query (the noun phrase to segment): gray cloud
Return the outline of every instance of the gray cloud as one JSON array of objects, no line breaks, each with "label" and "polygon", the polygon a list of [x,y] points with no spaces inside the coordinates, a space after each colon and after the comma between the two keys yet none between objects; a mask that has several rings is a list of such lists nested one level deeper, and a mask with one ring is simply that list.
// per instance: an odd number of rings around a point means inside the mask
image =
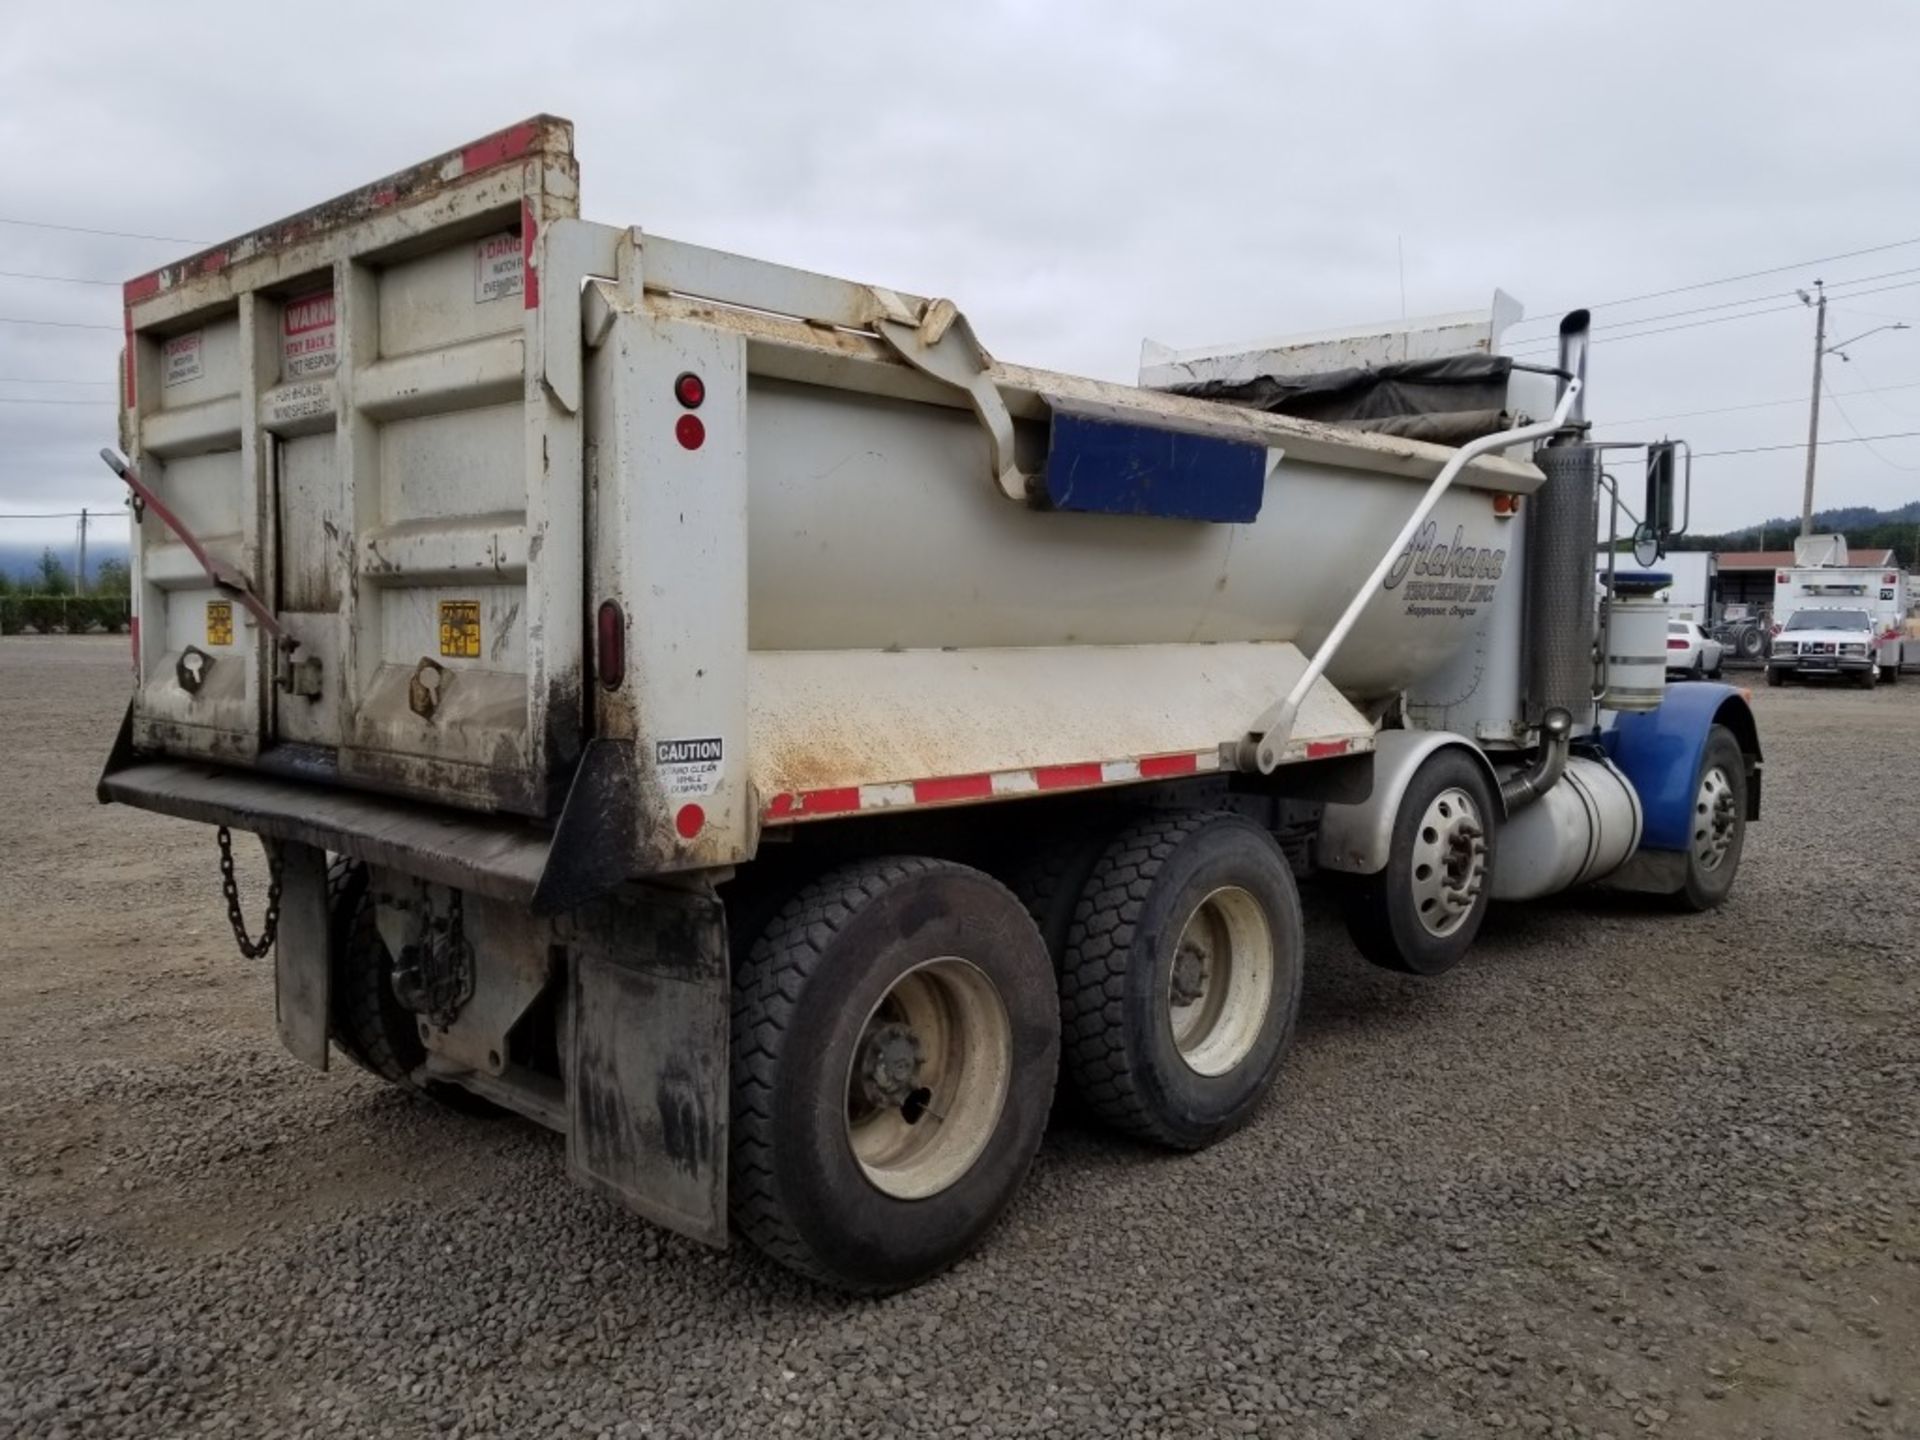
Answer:
[{"label": "gray cloud", "polygon": [[[1130,380],[1144,334],[1185,346],[1387,318],[1400,309],[1399,245],[1414,313],[1482,306],[1496,284],[1539,306],[1586,303],[1920,235],[1914,12],[1900,0],[1828,4],[1409,4],[1174,7],[1141,4],[736,6],[333,5],[324,24],[258,4],[40,6],[11,16],[0,68],[0,144],[9,158],[4,215],[212,239],[238,232],[543,108],[577,121],[586,214],[835,273],[954,296],[998,355]],[[1805,395],[1810,321],[1799,311],[1598,347],[1593,408],[1603,421]],[[0,404],[0,513],[119,502],[93,451],[113,438],[111,407]],[[0,225],[0,268],[120,280],[184,248]],[[1797,509],[1802,455],[1786,451],[1702,463],[1698,519],[1708,529]],[[111,380],[118,333],[0,325],[0,376]],[[1823,450],[1822,503],[1898,503],[1920,492],[1920,440]],[[1705,451],[1802,439],[1804,404],[1670,422]],[[0,315],[118,322],[114,290],[0,279]],[[1839,389],[1920,381],[1920,330],[1872,339],[1833,378]],[[1811,269],[1601,314],[1602,323],[1792,289]],[[1865,433],[1920,428],[1919,387],[1845,402]],[[1919,286],[1841,303],[1838,325],[1920,314]],[[1824,267],[1829,281],[1920,265],[1918,246]],[[0,397],[73,400],[107,389],[6,384]],[[1825,434],[1846,439],[1848,423],[1829,408]]]}]

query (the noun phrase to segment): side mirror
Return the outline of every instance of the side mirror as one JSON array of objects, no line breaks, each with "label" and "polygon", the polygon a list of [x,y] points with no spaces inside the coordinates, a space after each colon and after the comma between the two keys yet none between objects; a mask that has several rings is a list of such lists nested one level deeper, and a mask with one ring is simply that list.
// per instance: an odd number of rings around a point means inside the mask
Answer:
[{"label": "side mirror", "polygon": [[1677,480],[1677,445],[1671,441],[1648,445],[1644,521],[1663,541],[1673,533],[1675,491]]}]

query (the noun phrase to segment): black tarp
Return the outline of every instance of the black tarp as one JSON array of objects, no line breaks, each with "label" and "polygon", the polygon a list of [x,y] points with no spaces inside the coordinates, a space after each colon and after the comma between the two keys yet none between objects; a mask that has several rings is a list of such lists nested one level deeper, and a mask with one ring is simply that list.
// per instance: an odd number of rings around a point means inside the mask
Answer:
[{"label": "black tarp", "polygon": [[1505,408],[1512,357],[1467,354],[1294,376],[1262,376],[1242,382],[1210,381],[1171,387],[1171,392],[1326,423],[1454,445],[1510,427],[1512,420]]}]

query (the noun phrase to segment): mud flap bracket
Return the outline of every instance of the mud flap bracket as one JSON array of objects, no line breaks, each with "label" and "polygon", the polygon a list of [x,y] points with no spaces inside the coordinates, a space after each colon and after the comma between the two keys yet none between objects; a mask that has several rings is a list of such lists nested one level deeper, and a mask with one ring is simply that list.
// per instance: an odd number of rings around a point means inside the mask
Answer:
[{"label": "mud flap bracket", "polygon": [[730,987],[724,909],[712,890],[632,885],[581,910],[577,940],[570,945],[569,1034],[567,1053],[567,1165],[574,1179],[666,1227],[720,1248],[727,1244],[728,1038]]}]

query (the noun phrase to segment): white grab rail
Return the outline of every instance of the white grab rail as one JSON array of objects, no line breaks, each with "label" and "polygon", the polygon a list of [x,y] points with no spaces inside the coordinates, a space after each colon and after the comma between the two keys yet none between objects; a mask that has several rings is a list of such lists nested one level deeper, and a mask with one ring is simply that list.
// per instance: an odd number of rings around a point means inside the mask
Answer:
[{"label": "white grab rail", "polygon": [[1285,697],[1256,720],[1243,746],[1242,764],[1250,747],[1259,773],[1270,773],[1280,764],[1281,754],[1307,695],[1336,656],[1363,609],[1377,591],[1396,557],[1405,549],[1437,503],[1467,464],[1483,453],[1550,436],[1564,427],[1584,386],[1579,378],[1569,379],[1551,419],[1477,438],[1459,449],[1430,484],[1424,496],[1362,584]]}]

